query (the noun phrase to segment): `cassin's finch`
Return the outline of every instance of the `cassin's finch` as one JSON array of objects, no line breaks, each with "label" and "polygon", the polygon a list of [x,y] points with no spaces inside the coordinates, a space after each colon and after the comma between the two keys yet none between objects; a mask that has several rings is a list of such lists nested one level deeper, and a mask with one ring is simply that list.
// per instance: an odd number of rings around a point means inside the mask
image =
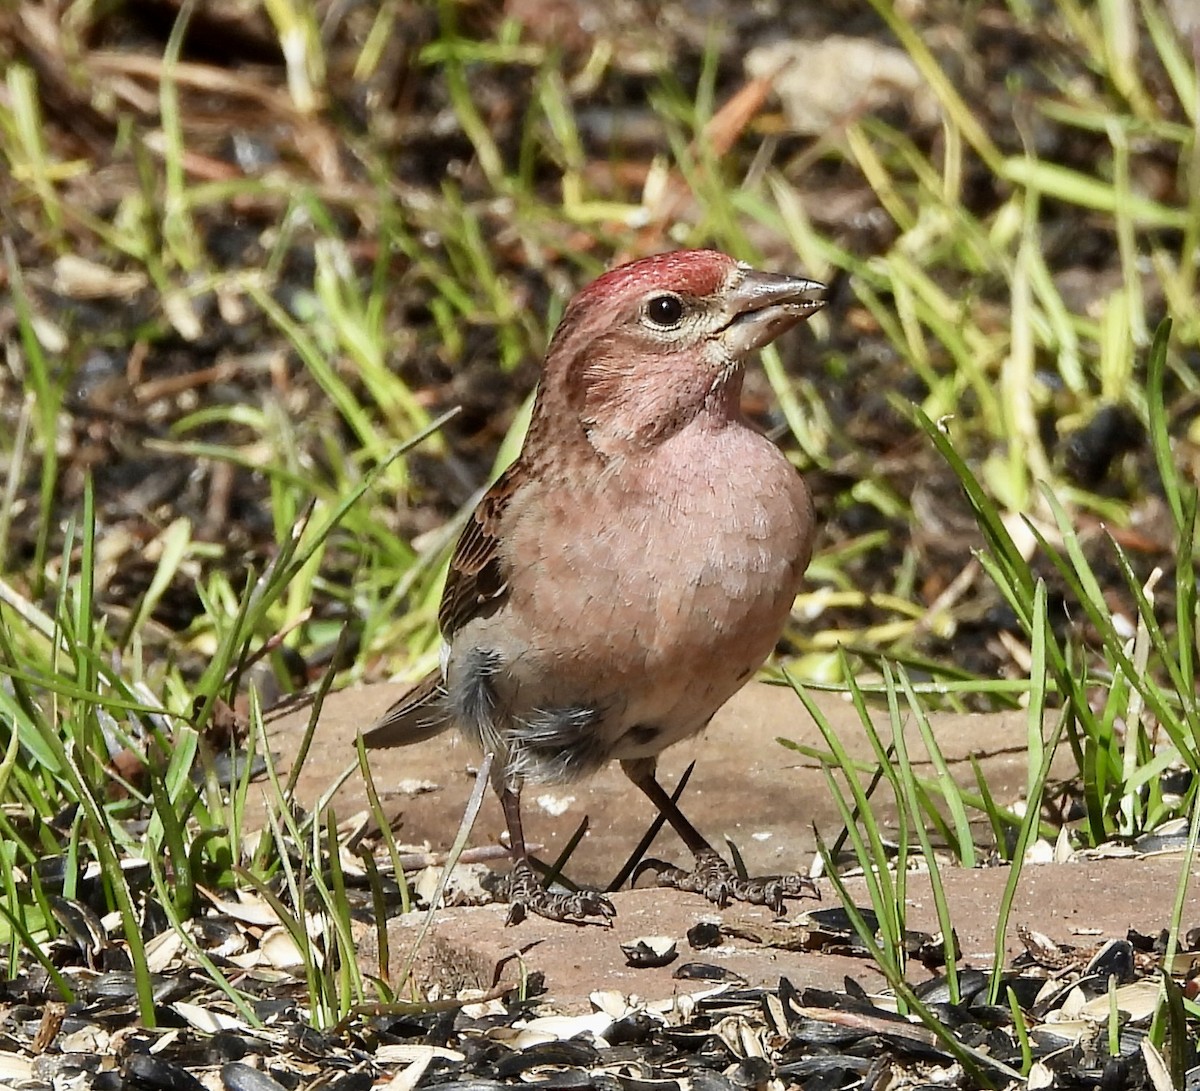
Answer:
[{"label": "cassin's finch", "polygon": [[720,902],[735,897],[776,906],[805,887],[796,875],[749,881],[737,877],[654,779],[658,753],[699,731],[768,656],[782,631],[810,557],[814,516],[804,483],[780,450],[745,422],[739,404],[745,358],[821,308],[824,286],[806,279],[759,272],[716,251],[696,250],[657,255],[611,270],[573,297],[551,342],[527,438],[520,457],[480,501],[453,554],[439,616],[445,647],[443,666],[392,707],[365,736],[372,748],[416,742],[453,725],[476,745],[495,754],[492,776],[505,813],[515,863],[508,890],[515,921],[527,910],[556,919],[607,919],[615,910],[600,893],[554,894],[541,888],[529,863],[521,824],[520,797],[523,784],[571,782],[614,759],[670,822],[697,860],[692,874],[673,869],[665,880]]}]

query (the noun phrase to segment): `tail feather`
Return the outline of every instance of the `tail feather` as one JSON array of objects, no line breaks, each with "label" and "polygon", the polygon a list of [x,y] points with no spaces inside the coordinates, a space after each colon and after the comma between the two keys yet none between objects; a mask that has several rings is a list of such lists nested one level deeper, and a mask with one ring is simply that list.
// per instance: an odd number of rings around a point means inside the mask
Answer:
[{"label": "tail feather", "polygon": [[369,748],[385,748],[408,745],[436,736],[451,726],[452,721],[445,704],[446,693],[440,671],[433,671],[428,674],[384,713],[363,735],[365,745]]}]

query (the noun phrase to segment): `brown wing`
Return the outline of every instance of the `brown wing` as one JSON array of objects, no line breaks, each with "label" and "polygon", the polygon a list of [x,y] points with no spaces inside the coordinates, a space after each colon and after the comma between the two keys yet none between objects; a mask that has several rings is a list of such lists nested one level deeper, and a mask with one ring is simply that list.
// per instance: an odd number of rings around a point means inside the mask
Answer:
[{"label": "brown wing", "polygon": [[499,552],[499,526],[503,513],[520,481],[514,467],[505,472],[481,499],[460,538],[451,559],[439,611],[439,625],[444,639],[448,640],[467,622],[477,617],[486,616],[499,607],[507,590],[507,576]]},{"label": "brown wing", "polygon": [[[499,553],[499,522],[519,479],[511,469],[500,477],[479,502],[460,538],[451,559],[448,576],[439,611],[439,623],[444,640],[450,640],[455,632],[474,617],[484,616],[499,607],[507,590],[507,580]],[[364,734],[364,742],[370,749],[407,745],[436,735],[451,725],[452,719],[446,706],[444,682],[440,671],[432,671],[394,704]]]}]

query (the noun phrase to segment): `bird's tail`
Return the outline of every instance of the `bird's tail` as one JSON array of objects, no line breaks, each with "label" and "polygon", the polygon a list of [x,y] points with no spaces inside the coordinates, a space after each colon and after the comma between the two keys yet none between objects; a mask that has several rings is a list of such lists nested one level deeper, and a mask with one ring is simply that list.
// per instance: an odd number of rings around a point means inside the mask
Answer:
[{"label": "bird's tail", "polygon": [[407,745],[425,740],[439,734],[452,724],[445,703],[446,693],[441,673],[435,670],[428,674],[384,713],[363,735],[365,745],[369,748],[385,748]]}]

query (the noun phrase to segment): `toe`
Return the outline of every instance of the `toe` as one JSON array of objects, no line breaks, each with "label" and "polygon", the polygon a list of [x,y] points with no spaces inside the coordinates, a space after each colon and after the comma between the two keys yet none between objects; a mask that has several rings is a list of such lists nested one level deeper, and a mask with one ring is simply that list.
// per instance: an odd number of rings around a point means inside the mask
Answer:
[{"label": "toe", "polygon": [[639,867],[638,872],[651,869],[656,873],[658,885],[701,894],[720,908],[725,908],[732,899],[769,907],[779,916],[786,912],[785,900],[806,895],[819,896],[816,886],[810,879],[799,875],[773,876],[743,879],[715,852],[697,852],[695,868],[689,872],[659,860],[645,860]]},{"label": "toe", "polygon": [[527,862],[519,861],[514,867],[509,879],[507,893],[510,907],[505,926],[517,925],[530,913],[554,921],[579,925],[597,924],[608,928],[617,911],[609,899],[597,891],[552,892],[543,888]]}]

